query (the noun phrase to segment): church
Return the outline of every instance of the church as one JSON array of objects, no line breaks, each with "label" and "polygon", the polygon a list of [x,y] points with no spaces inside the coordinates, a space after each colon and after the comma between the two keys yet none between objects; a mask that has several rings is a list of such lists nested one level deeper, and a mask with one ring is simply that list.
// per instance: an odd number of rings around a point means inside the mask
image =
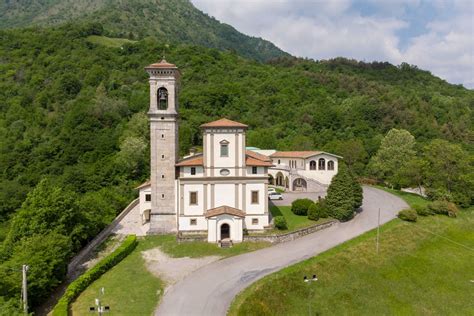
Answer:
[{"label": "church", "polygon": [[247,125],[224,118],[201,125],[203,144],[203,153],[196,153],[179,160],[178,118],[179,114],[178,97],[180,72],[175,65],[162,60],[145,68],[149,75],[150,95],[149,115],[151,149],[150,180],[139,187],[139,208],[144,222],[149,225],[147,234],[176,233],[187,234],[206,234],[208,242],[219,242],[223,240],[238,242],[243,241],[243,230],[254,231],[262,231],[269,226],[268,199],[268,169],[273,166],[272,160],[266,156],[246,149],[246,135]]}]

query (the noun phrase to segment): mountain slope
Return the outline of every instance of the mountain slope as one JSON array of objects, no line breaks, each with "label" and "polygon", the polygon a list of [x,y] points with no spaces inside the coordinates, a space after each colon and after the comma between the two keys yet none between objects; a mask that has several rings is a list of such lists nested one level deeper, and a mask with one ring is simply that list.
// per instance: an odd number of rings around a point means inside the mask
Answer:
[{"label": "mountain slope", "polygon": [[149,36],[154,37],[165,43],[186,43],[224,50],[233,50],[242,56],[262,61],[288,55],[270,42],[259,38],[247,36],[239,32],[229,25],[220,22],[195,8],[189,1],[185,0],[65,0],[27,0],[11,1],[3,0],[0,4],[0,28],[14,28],[40,25],[44,26],[53,25],[74,21],[101,23],[107,32],[114,37],[143,38]]}]

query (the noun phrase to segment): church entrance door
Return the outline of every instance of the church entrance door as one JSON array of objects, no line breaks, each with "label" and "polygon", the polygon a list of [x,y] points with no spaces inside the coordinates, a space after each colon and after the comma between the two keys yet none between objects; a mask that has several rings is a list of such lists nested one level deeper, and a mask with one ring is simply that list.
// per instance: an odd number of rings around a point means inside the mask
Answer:
[{"label": "church entrance door", "polygon": [[225,239],[230,238],[230,226],[227,224],[222,224],[220,228],[221,232],[221,240]]}]

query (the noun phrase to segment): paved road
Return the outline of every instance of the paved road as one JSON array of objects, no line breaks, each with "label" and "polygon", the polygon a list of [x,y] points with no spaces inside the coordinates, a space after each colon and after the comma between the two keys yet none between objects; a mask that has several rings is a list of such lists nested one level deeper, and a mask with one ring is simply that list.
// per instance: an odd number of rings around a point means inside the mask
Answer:
[{"label": "paved road", "polygon": [[217,315],[226,315],[227,310],[235,296],[242,290],[257,280],[271,273],[320,253],[376,227],[378,208],[381,208],[381,223],[387,222],[394,218],[399,210],[407,207],[406,203],[399,198],[384,191],[373,188],[364,187],[364,194],[363,211],[351,221],[344,223],[339,223],[321,231],[308,235],[296,240],[253,252],[221,260],[208,265],[198,270],[188,277],[171,287],[165,294],[156,312],[157,315],[204,315],[208,316]]}]

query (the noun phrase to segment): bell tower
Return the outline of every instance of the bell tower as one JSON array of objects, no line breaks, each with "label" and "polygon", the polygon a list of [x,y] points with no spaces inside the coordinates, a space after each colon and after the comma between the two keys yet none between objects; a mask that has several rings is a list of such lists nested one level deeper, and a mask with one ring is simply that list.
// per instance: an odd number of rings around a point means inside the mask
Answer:
[{"label": "bell tower", "polygon": [[168,63],[164,60],[150,65],[144,68],[149,73],[150,97],[150,105],[148,113],[150,125],[150,144],[151,160],[150,162],[151,198],[150,228],[149,233],[154,234],[159,234],[177,232],[176,178],[175,165],[177,163],[179,151],[178,132],[178,83],[180,74],[178,68],[173,64]]}]

